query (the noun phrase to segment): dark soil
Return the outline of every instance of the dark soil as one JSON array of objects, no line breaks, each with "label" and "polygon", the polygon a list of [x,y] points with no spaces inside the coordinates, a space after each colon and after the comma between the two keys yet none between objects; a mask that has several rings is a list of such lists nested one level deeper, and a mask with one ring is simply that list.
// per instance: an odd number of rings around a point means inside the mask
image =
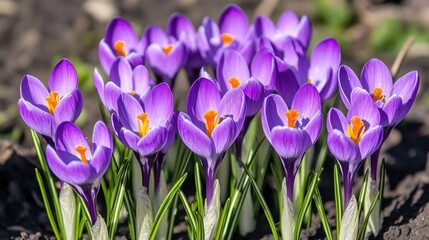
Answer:
[{"label": "dark soil", "polygon": [[[90,76],[94,66],[98,66],[97,51],[98,42],[103,36],[108,20],[115,15],[120,15],[131,21],[141,34],[147,24],[156,24],[165,26],[170,14],[176,11],[188,15],[196,26],[201,23],[203,16],[208,15],[216,19],[228,1],[190,0],[180,0],[176,1],[162,0],[141,1],[137,0],[77,0],[69,1],[47,0],[0,0],[0,200],[0,239],[49,239],[53,237],[33,169],[38,166],[27,127],[17,114],[16,106],[19,96],[19,83],[24,74],[32,74],[46,83],[53,63],[61,57],[75,58],[89,66]],[[429,52],[427,44],[412,49],[402,68],[399,76],[411,70],[419,70],[421,77],[421,86],[416,103],[405,121],[394,130],[383,148],[383,153],[386,158],[386,188],[383,203],[383,222],[382,229],[377,239],[429,239],[429,161],[428,157],[429,145],[429,113],[428,100]],[[391,16],[385,12],[392,11],[407,21],[428,24],[426,19],[419,19],[417,14],[429,9],[427,1],[421,0],[385,1],[353,1],[349,1],[355,8],[357,21],[345,34],[351,38],[350,48],[343,50],[343,63],[352,66],[357,72],[366,60],[375,56],[383,59],[388,65],[393,63],[393,56],[365,51],[368,34],[374,24],[367,20],[380,21]],[[299,14],[306,14],[312,16],[315,7],[310,0],[279,2],[272,12],[268,6],[258,5],[257,1],[241,0],[236,2],[252,17],[256,10],[277,16],[286,9],[293,9]],[[328,182],[321,185],[325,207],[331,226],[335,224],[335,213],[333,201],[332,184]],[[258,229],[243,239],[270,239],[270,231],[263,214],[258,217]],[[302,239],[324,239],[324,234],[317,217],[313,216],[312,227],[303,231]],[[85,112],[90,113],[98,111],[98,105],[89,103],[98,101],[91,88],[84,91]],[[87,114],[83,124],[86,132],[91,132],[92,124],[101,117],[96,114]],[[322,38],[329,36],[323,29],[315,26],[315,37]],[[175,91],[183,98],[180,86]],[[186,237],[182,231],[177,237]],[[333,161],[328,160],[326,170]],[[332,179],[329,175],[324,179]]]}]

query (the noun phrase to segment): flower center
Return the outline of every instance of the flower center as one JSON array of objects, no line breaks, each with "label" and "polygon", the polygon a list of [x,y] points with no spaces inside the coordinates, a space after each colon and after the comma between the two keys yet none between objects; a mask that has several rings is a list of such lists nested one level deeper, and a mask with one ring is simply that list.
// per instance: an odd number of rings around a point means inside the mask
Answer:
[{"label": "flower center", "polygon": [[143,137],[148,133],[149,129],[149,123],[148,114],[146,113],[142,113],[137,116],[138,122],[138,128],[139,136],[142,137]]},{"label": "flower center", "polygon": [[312,83],[313,82],[311,78],[308,78],[307,82],[310,83]]},{"label": "flower center", "polygon": [[127,54],[125,48],[125,42],[121,40],[119,40],[115,42],[114,47],[114,48],[116,51],[117,56],[126,56]]},{"label": "flower center", "polygon": [[385,101],[385,96],[383,94],[383,90],[380,88],[375,88],[372,93],[373,93],[373,101],[376,102],[380,100],[384,103]]},{"label": "flower center", "polygon": [[168,44],[168,45],[162,48],[162,49],[165,54],[165,55],[169,55],[173,49],[175,47],[171,44]]},{"label": "flower center", "polygon": [[359,144],[360,141],[365,131],[365,129],[364,122],[359,117],[355,116],[351,118],[351,124],[348,124],[348,135],[352,140],[355,144]]},{"label": "flower center", "polygon": [[210,137],[215,127],[219,124],[220,118],[220,117],[217,111],[215,110],[209,110],[202,116],[205,118],[206,122],[205,127],[206,125],[206,134]]},{"label": "flower center", "polygon": [[79,145],[75,148],[75,151],[79,153],[80,154],[80,158],[81,162],[86,163],[88,163],[88,159],[87,159],[85,154],[87,149],[86,147]]},{"label": "flower center", "polygon": [[287,123],[289,128],[296,128],[296,122],[298,118],[299,114],[299,112],[298,111],[294,109],[292,109],[288,110],[285,114],[285,115],[288,121],[288,123]]},{"label": "flower center", "polygon": [[47,107],[50,114],[54,114],[54,112],[60,100],[59,95],[59,93],[55,91],[51,91],[49,96],[45,98],[45,99],[47,103]]},{"label": "flower center", "polygon": [[134,96],[136,93],[136,91],[132,90],[129,94],[132,96]]},{"label": "flower center", "polygon": [[230,44],[230,43],[234,41],[234,36],[230,34],[226,33],[222,33],[221,36],[222,42],[223,40],[223,45],[226,46]]},{"label": "flower center", "polygon": [[231,78],[227,81],[232,85],[230,86],[234,89],[237,88],[240,84],[240,82],[238,78],[234,77]]}]

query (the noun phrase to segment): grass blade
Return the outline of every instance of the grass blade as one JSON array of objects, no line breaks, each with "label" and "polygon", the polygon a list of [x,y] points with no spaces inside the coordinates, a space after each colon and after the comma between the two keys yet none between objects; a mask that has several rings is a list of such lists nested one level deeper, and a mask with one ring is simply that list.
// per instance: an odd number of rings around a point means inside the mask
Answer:
[{"label": "grass blade", "polygon": [[364,180],[361,187],[359,195],[358,204],[358,212],[359,216],[358,219],[360,219],[361,214],[363,210],[364,203],[367,192],[368,182],[369,173],[369,169],[367,169],[364,176]]},{"label": "grass blade", "polygon": [[343,207],[343,201],[341,185],[341,174],[337,163],[335,163],[334,166],[334,197],[335,201],[336,219],[336,229],[337,239],[339,239],[340,234],[340,230],[342,215],[344,210]]},{"label": "grass blade", "polygon": [[198,227],[197,224],[198,224],[194,212],[189,204],[185,195],[180,189],[178,193],[185,211],[190,223],[191,228],[191,232],[196,232]]},{"label": "grass blade", "polygon": [[329,223],[325,212],[324,210],[323,203],[318,187],[316,185],[315,191],[313,197],[314,202],[320,218],[322,226],[326,235],[327,240],[333,240],[333,238]]},{"label": "grass blade", "polygon": [[366,216],[365,217],[364,221],[362,225],[362,227],[359,233],[359,238],[357,239],[364,240],[367,227],[369,220],[369,219],[374,208],[376,204],[379,199],[380,195],[380,191],[378,191],[370,206],[369,210]]}]

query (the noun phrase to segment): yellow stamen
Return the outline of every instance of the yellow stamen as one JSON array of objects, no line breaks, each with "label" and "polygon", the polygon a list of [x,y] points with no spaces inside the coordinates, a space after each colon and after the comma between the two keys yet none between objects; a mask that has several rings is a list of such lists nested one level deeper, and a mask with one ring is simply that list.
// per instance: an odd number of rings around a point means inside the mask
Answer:
[{"label": "yellow stamen", "polygon": [[222,42],[223,40],[223,45],[226,46],[230,44],[230,43],[234,41],[234,36],[230,34],[226,33],[222,33],[221,36]]},{"label": "yellow stamen", "polygon": [[309,77],[307,81],[308,83],[312,83],[312,81]]},{"label": "yellow stamen", "polygon": [[169,55],[173,49],[175,47],[171,44],[168,44],[168,45],[162,48],[163,52],[167,55]]},{"label": "yellow stamen", "polygon": [[149,129],[149,123],[148,114],[146,113],[142,113],[137,116],[138,122],[138,130],[140,137],[142,137],[146,135],[148,133]]},{"label": "yellow stamen", "polygon": [[51,91],[49,96],[45,98],[45,99],[47,103],[47,107],[50,114],[54,114],[54,112],[60,100],[59,95],[59,93],[55,91]]},{"label": "yellow stamen", "polygon": [[360,141],[365,131],[365,129],[364,122],[359,117],[355,116],[351,118],[351,124],[348,124],[348,135],[352,140],[355,144],[359,144]]},{"label": "yellow stamen", "polygon": [[75,148],[75,151],[79,153],[80,154],[80,158],[83,163],[88,163],[88,159],[87,159],[85,154],[87,149],[86,147],[79,145]]},{"label": "yellow stamen", "polygon": [[294,109],[292,109],[288,110],[285,114],[285,115],[288,121],[288,127],[291,128],[296,128],[296,122],[298,118],[299,114],[299,112],[298,111]]},{"label": "yellow stamen", "polygon": [[114,47],[114,48],[116,51],[117,56],[126,56],[127,54],[125,48],[125,42],[121,40],[119,40],[115,42]]},{"label": "yellow stamen", "polygon": [[240,82],[238,78],[234,77],[231,78],[227,81],[232,85],[230,86],[234,89],[237,88],[240,84]]},{"label": "yellow stamen", "polygon": [[383,94],[383,90],[380,88],[375,88],[372,93],[373,93],[373,101],[375,102],[381,100],[384,104],[385,100],[385,96]]},{"label": "yellow stamen", "polygon": [[206,125],[206,134],[210,137],[215,127],[219,124],[220,118],[220,117],[217,111],[213,110],[209,110],[202,116],[205,118],[206,122],[205,127]]},{"label": "yellow stamen", "polygon": [[136,90],[135,92],[134,90],[130,92],[130,95],[133,96],[136,94]]}]

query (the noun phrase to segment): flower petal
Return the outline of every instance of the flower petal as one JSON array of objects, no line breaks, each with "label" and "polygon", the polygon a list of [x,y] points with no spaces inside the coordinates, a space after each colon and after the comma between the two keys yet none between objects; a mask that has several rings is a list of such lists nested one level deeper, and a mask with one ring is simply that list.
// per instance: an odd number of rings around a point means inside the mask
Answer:
[{"label": "flower petal", "polygon": [[117,41],[121,41],[125,42],[125,50],[130,53],[130,50],[135,49],[138,42],[139,41],[137,36],[130,23],[126,21],[126,20],[122,18],[117,17],[113,19],[112,19],[107,27],[106,32],[105,39],[106,43],[110,46],[111,49],[114,49],[114,46]]},{"label": "flower petal", "polygon": [[58,92],[60,96],[64,96],[67,93],[77,88],[78,86],[78,78],[76,70],[72,63],[67,59],[61,59],[56,65],[52,71],[48,81],[49,90]]},{"label": "flower petal", "polygon": [[98,94],[103,105],[106,105],[105,100],[105,92],[104,94],[105,83],[103,78],[99,72],[97,68],[94,68],[93,76],[93,80],[94,86]]},{"label": "flower petal", "polygon": [[132,87],[135,92],[140,96],[144,96],[150,89],[154,84],[153,80],[150,78],[149,73],[146,67],[142,65],[138,65],[133,71],[132,75],[133,87]]},{"label": "flower petal", "polygon": [[98,55],[100,62],[101,65],[104,71],[104,72],[108,74],[113,63],[116,58],[116,56],[113,52],[109,45],[106,42],[104,38],[100,41],[98,48]]},{"label": "flower petal", "polygon": [[285,113],[289,110],[286,104],[280,96],[275,94],[270,94],[264,101],[262,106],[261,115],[261,120],[263,129],[267,138],[271,143],[271,132],[274,127],[279,126],[284,126],[287,124],[285,116]]},{"label": "flower petal", "polygon": [[173,114],[174,108],[174,102],[173,95],[168,84],[162,83],[157,85],[153,88],[146,94],[142,100],[144,107],[144,111],[148,114],[149,122],[151,128],[161,126],[165,127]]},{"label": "flower petal", "polygon": [[270,38],[274,35],[276,31],[276,27],[271,20],[271,19],[266,16],[262,15],[261,16],[257,16],[257,17],[254,24],[255,33],[257,37],[265,36],[269,38]]},{"label": "flower petal", "polygon": [[371,93],[376,88],[380,88],[383,90],[383,94],[388,98],[392,89],[392,76],[389,70],[385,64],[380,60],[375,58],[368,61],[364,66],[362,70],[361,77],[361,82],[364,89]]},{"label": "flower petal", "polygon": [[99,146],[95,151],[92,158],[90,162],[90,164],[93,168],[95,170],[96,174],[95,174],[97,179],[102,177],[106,172],[109,166],[111,160],[112,152],[112,148],[110,148],[103,146]]},{"label": "flower petal", "polygon": [[168,45],[169,44],[168,37],[161,27],[157,26],[148,26],[145,31],[143,35],[146,40],[146,42],[148,45],[148,46],[155,43],[156,44],[162,46]]},{"label": "flower petal", "polygon": [[229,80],[234,77],[239,81],[239,84],[243,84],[250,76],[250,72],[246,61],[238,52],[231,50],[225,50],[222,55],[217,66],[216,73],[218,80],[220,86],[223,93],[225,93],[229,90],[234,89],[229,81]]},{"label": "flower petal", "polygon": [[150,130],[147,134],[141,138],[137,144],[137,148],[139,153],[143,156],[146,156],[154,154],[160,151],[164,146],[166,142],[168,133],[166,128],[162,126],[158,127],[157,127],[150,129]]},{"label": "flower petal", "polygon": [[312,34],[312,29],[311,22],[307,16],[305,14],[301,19],[297,27],[297,37],[298,39],[303,45],[306,49],[309,47]]},{"label": "flower petal", "polygon": [[105,86],[104,92],[105,102],[105,107],[111,112],[118,112],[118,100],[121,94],[124,93],[116,84],[112,82],[108,82]]},{"label": "flower petal", "polygon": [[79,90],[77,88],[72,91],[68,93],[63,96],[55,109],[54,113],[54,117],[56,118],[59,123],[66,121],[69,121],[74,122],[79,116],[82,110],[83,104],[82,100],[82,96]]},{"label": "flower petal", "polygon": [[279,18],[277,22],[277,29],[283,33],[287,35],[293,36],[296,37],[296,35],[292,35],[296,32],[296,27],[298,26],[299,20],[296,14],[292,11],[285,11]]},{"label": "flower petal", "polygon": [[226,119],[222,120],[220,124],[214,128],[213,132],[212,133],[211,138],[214,144],[216,155],[219,155],[227,151],[227,149],[231,146],[235,139],[238,134],[236,130],[236,125],[234,121],[231,117],[227,117]]},{"label": "flower petal", "polygon": [[280,157],[288,159],[295,159],[301,157],[308,148],[312,145],[309,135],[305,131],[294,128],[290,128],[282,126],[277,126],[272,129],[271,134],[271,143],[273,147],[279,155]]},{"label": "flower petal", "polygon": [[265,95],[266,97],[266,92],[264,86],[256,79],[252,77],[252,78],[248,79],[244,84],[240,86],[241,91],[242,90],[246,97],[246,107],[247,111],[246,116],[254,116],[260,109],[262,105]]},{"label": "flower petal", "polygon": [[312,118],[317,112],[321,111],[321,101],[319,93],[313,84],[307,83],[300,87],[296,93],[296,94],[292,103],[291,109],[299,110],[298,111],[300,115],[300,118]]},{"label": "flower petal", "polygon": [[118,101],[118,113],[121,124],[126,128],[134,132],[138,132],[138,121],[137,116],[145,111],[143,109],[139,102],[135,98],[128,94],[122,93],[119,98]]},{"label": "flower petal", "polygon": [[[323,40],[316,45],[312,52],[310,64],[309,77],[313,82],[324,80],[324,78],[326,82],[326,75],[330,69],[333,73],[331,76],[332,78],[337,77],[336,73],[341,61],[341,54],[340,47],[337,41],[333,38],[328,38]],[[335,78],[333,81],[336,85],[337,82]]]},{"label": "flower petal", "polygon": [[273,55],[270,51],[266,50],[265,50],[258,52],[254,57],[251,64],[251,75],[257,79],[265,86],[268,91],[272,91],[274,89],[276,80],[276,63],[275,59]]},{"label": "flower petal", "polygon": [[402,101],[400,97],[395,95],[391,97],[390,97],[387,102],[383,105],[380,117],[381,124],[385,127],[390,126],[394,126],[399,123],[402,119],[401,117],[403,117],[402,112]]},{"label": "flower petal", "polygon": [[192,120],[192,122],[198,121],[205,122],[203,115],[209,110],[218,110],[221,99],[221,95],[219,91],[214,82],[208,79],[204,78],[198,78],[192,85],[189,91],[187,99],[187,112]]},{"label": "flower petal", "polygon": [[45,99],[49,96],[49,93],[45,87],[40,80],[33,76],[29,75],[25,75],[21,81],[20,90],[20,95],[24,100],[41,109],[47,112],[48,110],[47,108],[47,104]]},{"label": "flower petal", "polygon": [[155,73],[163,77],[164,81],[171,80],[175,77],[177,73],[182,66],[184,62],[185,50],[184,46],[181,42],[177,42],[173,44],[173,49],[168,55],[164,53],[161,46],[157,44],[151,44],[146,51],[146,56],[149,64]]},{"label": "flower petal", "polygon": [[361,160],[359,150],[357,145],[353,143],[353,141],[343,133],[336,129],[335,129],[329,133],[328,134],[327,141],[328,147],[331,153],[334,157],[340,161],[349,162],[359,161]]},{"label": "flower petal", "polygon": [[76,156],[76,157],[80,157],[79,153],[74,149],[78,146],[82,146],[87,148],[86,155],[87,159],[91,159],[91,153],[89,145],[87,140],[81,129],[71,122],[62,122],[58,127],[55,136],[55,146],[57,151],[64,151],[72,154]]},{"label": "flower petal", "polygon": [[50,138],[54,139],[55,132],[58,124],[54,117],[49,113],[44,111],[23,99],[18,100],[18,109],[21,116],[24,121],[30,128],[39,133]]},{"label": "flower petal", "polygon": [[326,122],[328,133],[333,131],[334,130],[338,130],[343,133],[346,133],[347,131],[347,121],[344,115],[341,111],[336,108],[331,108],[328,113]]},{"label": "flower petal", "polygon": [[348,123],[350,119],[355,116],[360,117],[365,123],[367,129],[380,124],[380,116],[379,111],[372,99],[370,95],[364,90],[360,88],[356,88],[352,91],[351,98],[351,106],[348,113],[346,117]]},{"label": "flower petal", "polygon": [[134,90],[133,88],[132,81],[132,70],[131,65],[127,62],[125,58],[121,57],[119,57],[113,62],[109,75],[109,79],[124,91],[128,93]]},{"label": "flower petal", "polygon": [[221,33],[228,33],[233,35],[238,41],[243,42],[246,38],[249,27],[249,23],[248,19],[246,15],[241,8],[234,4],[229,4],[223,11],[219,19],[219,28]]},{"label": "flower petal", "polygon": [[402,111],[399,117],[397,118],[402,120],[409,111],[411,107],[415,100],[420,80],[419,73],[416,71],[412,71],[403,76],[397,80],[393,86],[392,92],[391,95],[397,94],[400,98],[401,96],[402,104],[403,104]]},{"label": "flower petal", "polygon": [[300,87],[297,79],[293,70],[288,67],[287,66],[281,59],[277,58],[276,57],[277,69],[276,84],[276,88],[279,94],[284,100],[288,106],[291,106],[294,97],[295,97],[296,93]]},{"label": "flower petal", "polygon": [[97,121],[94,126],[92,140],[92,148],[94,152],[96,151],[97,147],[105,147],[111,149],[113,148],[113,142],[111,134],[109,129],[104,122],[100,121]]},{"label": "flower petal", "polygon": [[362,88],[362,86],[359,80],[356,75],[351,68],[345,65],[342,65],[339,69],[338,77],[339,85],[339,89],[340,95],[344,104],[347,108],[350,108],[350,103],[351,93],[354,88],[358,87]]},{"label": "flower petal", "polygon": [[232,117],[235,122],[236,122],[237,127],[241,129],[244,119],[246,112],[246,101],[245,94],[239,89],[233,89],[235,90],[228,91],[221,100],[219,106],[219,115],[222,117],[228,116]]},{"label": "flower petal", "polygon": [[321,111],[318,111],[310,120],[309,118],[309,122],[304,125],[306,126],[302,129],[307,132],[310,138],[312,144],[314,144],[316,142],[320,135],[321,134],[323,117]]},{"label": "flower petal", "polygon": [[376,151],[381,146],[383,139],[383,127],[381,126],[377,126],[374,128],[372,128],[365,132],[360,142],[359,143],[360,154],[362,159],[365,159]]}]

